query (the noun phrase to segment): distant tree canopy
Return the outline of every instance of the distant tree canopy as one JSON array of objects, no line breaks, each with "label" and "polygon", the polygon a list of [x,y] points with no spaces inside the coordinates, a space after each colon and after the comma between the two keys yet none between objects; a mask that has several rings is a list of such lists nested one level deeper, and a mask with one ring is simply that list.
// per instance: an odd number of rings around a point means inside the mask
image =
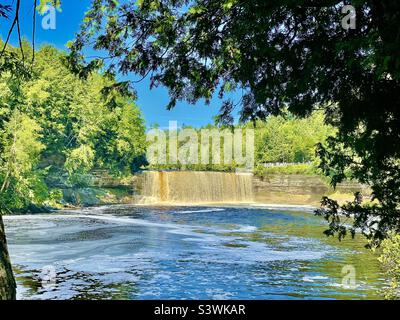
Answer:
[{"label": "distant tree canopy", "polygon": [[[338,134],[331,139],[327,148],[320,146],[321,168],[331,177],[334,185],[346,178],[345,172],[352,172],[352,177],[371,185],[377,203],[367,208],[359,204],[360,197],[353,203],[341,208],[344,215],[355,214],[354,226],[350,231],[360,227],[369,238],[378,242],[385,237],[389,228],[400,232],[400,94],[400,2],[395,0],[355,0],[350,3],[356,8],[356,28],[346,30],[342,25],[344,1],[283,0],[272,1],[258,0],[127,0],[120,3],[112,0],[94,0],[84,20],[81,31],[70,45],[71,53],[69,58],[75,72],[85,75],[91,67],[98,67],[104,63],[110,73],[133,73],[150,77],[152,86],[164,85],[169,91],[171,99],[168,108],[173,108],[179,99],[193,103],[203,98],[208,102],[216,93],[223,99],[220,121],[224,123],[232,121],[231,113],[236,104],[226,94],[232,91],[241,92],[241,117],[242,121],[264,119],[271,114],[279,114],[286,106],[292,114],[303,116],[310,115],[316,104],[324,105],[327,122],[338,128]],[[342,223],[337,204],[327,200],[323,203],[331,209],[323,211],[330,224],[329,234],[338,232],[343,237],[348,229]],[[85,61],[81,51],[88,45],[109,55],[96,60]]]},{"label": "distant tree canopy", "polygon": [[[180,135],[182,129],[194,130],[199,143],[198,154],[194,157],[198,164],[183,164],[179,160],[171,163],[169,159],[170,148],[166,147],[166,164],[160,164],[150,163],[149,169],[162,170],[183,170],[210,171],[234,171],[246,166],[234,161],[228,156],[228,163],[225,162],[225,152],[232,152],[235,148],[232,138],[235,130],[242,130],[243,134],[247,134],[246,129],[254,129],[254,158],[255,174],[263,174],[262,169],[266,163],[301,164],[306,164],[305,168],[314,173],[318,162],[315,150],[317,143],[326,144],[327,137],[335,135],[334,127],[325,124],[323,112],[317,111],[308,117],[299,119],[287,112],[277,116],[271,116],[265,121],[257,120],[255,129],[252,123],[244,124],[238,124],[233,127],[227,126],[208,125],[197,129],[192,127],[184,126],[173,133],[178,137],[177,144],[179,148],[188,142],[187,136],[183,140]],[[220,148],[220,158],[221,163],[217,164],[213,161],[213,149],[212,144],[218,144]],[[200,149],[208,145],[210,160],[204,164]],[[217,134],[208,139],[203,137],[204,132],[216,132]],[[242,153],[245,153],[247,140],[243,138],[241,147]],[[170,131],[165,129],[165,135],[168,147],[170,140]]]},{"label": "distant tree canopy", "polygon": [[271,116],[265,121],[257,121],[255,130],[256,136],[255,144],[256,152],[256,163],[299,163],[312,162],[316,159],[315,148],[317,144],[325,144],[328,137],[336,135],[333,127],[329,126],[324,123],[324,114],[321,112],[316,112],[304,119],[299,119],[290,114],[285,114],[278,116]]}]

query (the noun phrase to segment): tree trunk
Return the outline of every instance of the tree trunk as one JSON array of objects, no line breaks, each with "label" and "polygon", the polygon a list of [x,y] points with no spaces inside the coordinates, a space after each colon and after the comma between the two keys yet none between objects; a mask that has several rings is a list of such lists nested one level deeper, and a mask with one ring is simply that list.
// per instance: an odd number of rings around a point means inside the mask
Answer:
[{"label": "tree trunk", "polygon": [[3,221],[0,214],[0,300],[16,300],[16,285],[14,277],[8,252],[6,239]]}]

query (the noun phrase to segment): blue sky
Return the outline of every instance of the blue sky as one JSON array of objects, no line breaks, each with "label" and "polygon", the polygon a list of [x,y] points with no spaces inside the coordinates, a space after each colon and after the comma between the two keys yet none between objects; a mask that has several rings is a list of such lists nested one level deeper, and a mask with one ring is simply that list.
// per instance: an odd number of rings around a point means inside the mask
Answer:
[{"label": "blue sky", "polygon": [[[213,122],[213,118],[218,113],[221,103],[219,99],[213,99],[208,107],[202,100],[193,106],[184,102],[179,103],[174,110],[170,111],[166,110],[165,107],[169,101],[168,92],[163,88],[157,88],[150,91],[148,78],[140,83],[135,85],[138,95],[137,103],[143,112],[147,126],[157,123],[165,129],[168,125],[169,121],[178,121],[178,125],[191,125],[197,127]],[[73,38],[78,29],[85,12],[89,8],[91,0],[62,0],[62,12],[57,13],[56,30],[44,30],[41,26],[41,17],[38,17],[37,25],[36,42],[38,48],[42,44],[51,44],[60,49],[65,49],[65,44]],[[33,1],[29,0],[22,0],[20,17],[21,23],[21,30],[24,37],[31,41],[32,37],[32,29]],[[0,23],[0,36],[4,41],[10,23],[1,18]],[[18,43],[15,31],[10,41],[14,46]],[[13,4],[14,0],[1,0],[2,4]],[[131,75],[130,78],[135,79],[135,75]]]}]

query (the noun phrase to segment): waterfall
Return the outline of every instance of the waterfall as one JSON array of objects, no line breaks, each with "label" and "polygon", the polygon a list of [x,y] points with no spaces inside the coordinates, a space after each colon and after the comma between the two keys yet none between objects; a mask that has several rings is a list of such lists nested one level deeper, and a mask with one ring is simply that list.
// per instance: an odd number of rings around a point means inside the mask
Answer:
[{"label": "waterfall", "polygon": [[186,204],[190,203],[194,204],[203,203],[228,203],[249,202],[253,202],[253,187],[252,174],[242,173],[201,172],[180,171],[178,172],[144,172],[142,181],[141,200],[142,203],[179,203]]}]

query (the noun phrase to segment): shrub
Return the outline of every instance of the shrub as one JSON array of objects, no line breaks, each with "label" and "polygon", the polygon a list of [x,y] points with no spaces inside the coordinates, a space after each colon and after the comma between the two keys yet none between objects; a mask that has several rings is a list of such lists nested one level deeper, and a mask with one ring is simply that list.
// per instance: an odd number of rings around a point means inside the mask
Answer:
[{"label": "shrub", "polygon": [[396,300],[400,298],[400,234],[391,234],[389,238],[383,241],[381,245],[382,249],[382,253],[378,260],[381,264],[384,270],[386,275],[390,281],[390,286],[385,289],[383,293],[386,299]]}]

